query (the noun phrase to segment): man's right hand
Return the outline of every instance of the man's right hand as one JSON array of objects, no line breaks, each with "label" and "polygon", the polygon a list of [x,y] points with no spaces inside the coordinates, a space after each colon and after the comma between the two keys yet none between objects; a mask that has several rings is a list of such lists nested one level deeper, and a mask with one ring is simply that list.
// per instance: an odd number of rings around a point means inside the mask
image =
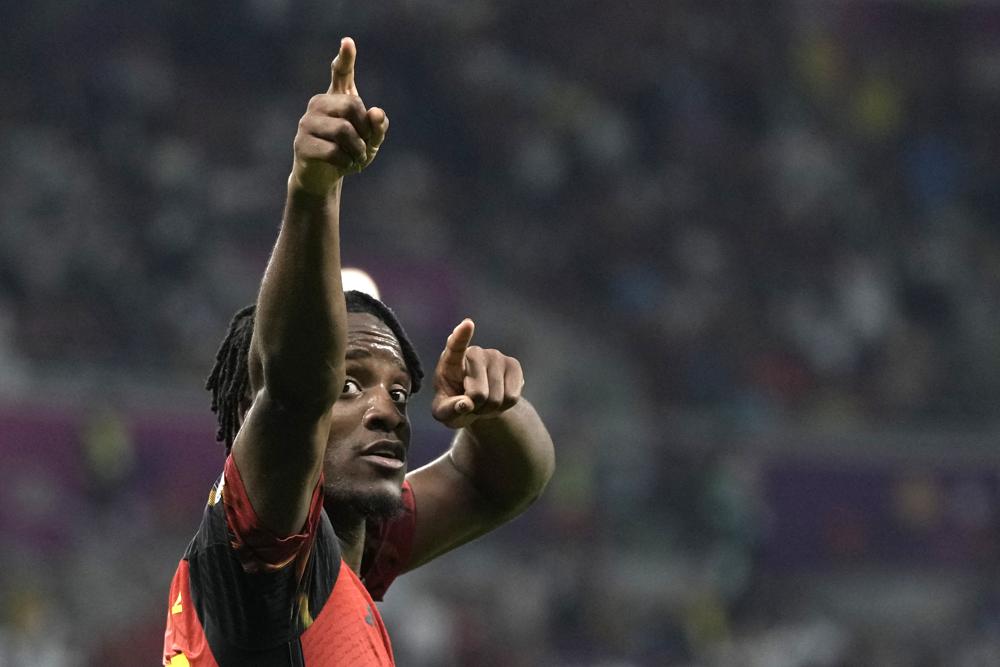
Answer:
[{"label": "man's right hand", "polygon": [[299,123],[294,143],[294,162],[289,184],[292,189],[324,197],[344,175],[361,171],[373,161],[388,129],[388,119],[384,111],[377,107],[366,109],[358,93],[354,78],[356,47],[352,39],[346,36],[341,42],[339,53],[331,64],[331,83],[327,92],[313,97]]}]

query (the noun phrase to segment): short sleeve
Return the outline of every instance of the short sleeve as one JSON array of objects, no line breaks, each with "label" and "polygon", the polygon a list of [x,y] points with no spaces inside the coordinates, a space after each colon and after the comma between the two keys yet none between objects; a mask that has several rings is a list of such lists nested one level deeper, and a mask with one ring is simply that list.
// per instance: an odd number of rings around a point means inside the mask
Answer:
[{"label": "short sleeve", "polygon": [[361,570],[363,583],[373,599],[379,601],[383,600],[386,591],[396,577],[406,570],[411,558],[416,524],[416,501],[409,482],[404,480],[402,491],[403,508],[401,513],[389,520],[369,522],[366,527],[366,540]]},{"label": "short sleeve", "polygon": [[309,624],[309,610],[319,610],[335,584],[341,559],[339,545],[322,507],[321,482],[313,493],[310,510],[301,532],[287,537],[279,537],[261,525],[249,501],[242,479],[233,459],[229,457],[218,481],[213,488],[199,529],[186,551],[182,568],[188,574],[190,599],[211,650],[219,664],[235,665],[282,664],[271,660],[288,655],[288,648]]},{"label": "short sleeve", "polygon": [[301,555],[307,554],[311,546],[322,510],[322,477],[313,491],[308,517],[301,532],[285,537],[279,537],[261,524],[250,502],[241,475],[231,454],[226,460],[221,495],[225,508],[226,521],[232,536],[232,547],[245,571],[250,573],[271,571],[284,568],[296,560]]}]

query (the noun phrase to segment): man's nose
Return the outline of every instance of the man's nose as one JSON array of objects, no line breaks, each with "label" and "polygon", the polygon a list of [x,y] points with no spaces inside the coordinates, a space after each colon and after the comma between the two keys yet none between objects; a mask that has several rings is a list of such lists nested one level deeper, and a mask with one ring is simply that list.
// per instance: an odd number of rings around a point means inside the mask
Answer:
[{"label": "man's nose", "polygon": [[396,404],[387,390],[380,388],[373,393],[363,419],[363,424],[368,430],[390,432],[395,431],[403,421],[405,417]]}]

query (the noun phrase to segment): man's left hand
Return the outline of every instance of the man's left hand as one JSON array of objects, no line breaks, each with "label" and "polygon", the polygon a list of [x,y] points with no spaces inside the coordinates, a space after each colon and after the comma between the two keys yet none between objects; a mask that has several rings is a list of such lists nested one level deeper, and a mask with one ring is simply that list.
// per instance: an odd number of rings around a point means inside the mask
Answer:
[{"label": "man's left hand", "polygon": [[432,400],[432,416],[450,428],[456,429],[464,427],[478,420],[496,417],[513,406],[520,400],[524,382],[523,372],[517,359],[507,356],[495,349],[484,349],[478,346],[470,346],[475,326],[471,319],[465,319],[456,327],[448,338],[435,370],[434,381],[435,394]]}]

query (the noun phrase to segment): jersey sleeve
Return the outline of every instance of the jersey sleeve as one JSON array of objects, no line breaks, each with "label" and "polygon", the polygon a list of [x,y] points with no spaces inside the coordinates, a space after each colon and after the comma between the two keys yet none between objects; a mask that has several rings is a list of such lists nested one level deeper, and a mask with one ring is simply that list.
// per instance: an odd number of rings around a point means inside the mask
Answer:
[{"label": "jersey sleeve", "polygon": [[339,547],[322,507],[321,479],[313,493],[309,514],[300,532],[286,537],[276,535],[261,524],[249,501],[240,473],[233,459],[229,457],[219,480],[213,488],[200,527],[186,553],[182,565],[190,591],[189,596],[208,645],[220,665],[281,664],[267,661],[276,656],[285,655],[309,623],[309,610],[319,608],[312,589],[321,586],[328,592],[332,587],[340,560]]},{"label": "jersey sleeve", "polygon": [[400,574],[406,570],[411,558],[416,524],[416,501],[409,482],[404,480],[402,491],[403,510],[400,514],[388,521],[369,522],[366,527],[366,536],[364,554],[361,569],[363,583],[374,600],[381,601],[390,585]]},{"label": "jersey sleeve", "polygon": [[245,571],[252,573],[280,570],[297,561],[299,573],[304,565],[304,555],[310,548],[322,511],[322,476],[314,489],[306,522],[300,532],[286,537],[279,537],[261,524],[249,500],[242,478],[231,454],[225,464],[221,496],[225,509],[226,522],[232,535],[231,545]]}]

